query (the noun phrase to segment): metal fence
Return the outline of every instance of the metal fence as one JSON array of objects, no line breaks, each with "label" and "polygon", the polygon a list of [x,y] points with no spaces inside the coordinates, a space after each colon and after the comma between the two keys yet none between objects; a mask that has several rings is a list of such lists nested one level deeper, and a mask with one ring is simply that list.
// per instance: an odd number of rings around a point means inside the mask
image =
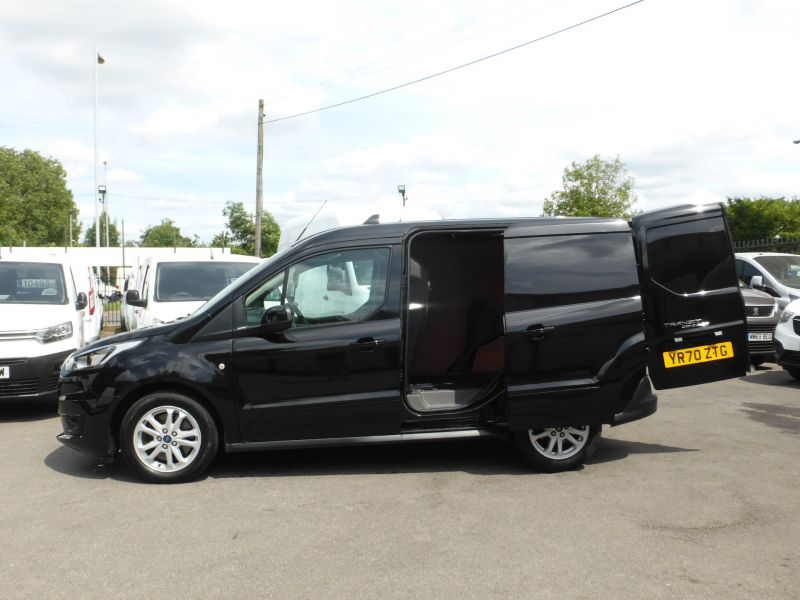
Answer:
[{"label": "metal fence", "polygon": [[777,252],[795,254],[800,254],[800,237],[794,237],[786,238],[776,237],[772,238],[754,240],[734,241],[734,248],[735,252]]},{"label": "metal fence", "polygon": [[112,267],[111,272],[111,276],[109,279],[103,269],[102,277],[98,285],[98,294],[103,304],[103,325],[104,335],[109,335],[121,331],[122,319],[122,297],[124,293],[124,284],[125,278],[122,273],[122,269],[118,270]]}]

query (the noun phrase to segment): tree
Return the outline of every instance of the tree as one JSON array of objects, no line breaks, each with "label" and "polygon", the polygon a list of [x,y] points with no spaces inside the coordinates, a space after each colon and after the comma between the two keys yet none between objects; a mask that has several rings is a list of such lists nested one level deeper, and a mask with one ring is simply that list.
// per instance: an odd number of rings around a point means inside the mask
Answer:
[{"label": "tree", "polygon": [[11,148],[0,147],[0,243],[6,245],[53,246],[67,243],[70,220],[72,224],[72,243],[78,243],[81,225],[78,219],[78,211],[71,192],[66,186],[66,173],[60,162],[31,150],[17,151]]},{"label": "tree", "polygon": [[[108,226],[111,247],[120,247],[120,234],[115,221],[111,221]],[[95,225],[93,221],[87,227],[83,245],[89,247],[95,247]],[[100,247],[106,247],[106,229],[107,213],[103,212],[100,216]]]},{"label": "tree", "polygon": [[543,216],[586,216],[631,218],[635,212],[636,196],[633,190],[633,179],[627,175],[624,165],[618,156],[612,161],[603,160],[598,154],[580,165],[572,161],[571,167],[565,168],[562,179],[564,190],[553,192],[550,198],[546,199],[543,206]]},{"label": "tree", "polygon": [[[227,201],[222,214],[227,217],[226,230],[214,236],[211,243],[212,246],[230,246],[232,252],[238,254],[253,255],[255,250],[255,227],[253,214],[246,211],[242,202]],[[280,235],[280,228],[274,218],[269,212],[265,211],[262,215],[261,248],[262,257],[268,257],[276,252]]]},{"label": "tree", "polygon": [[180,228],[176,226],[173,220],[166,218],[158,225],[148,227],[141,235],[139,243],[139,247],[195,247],[197,238],[194,239],[181,235]]},{"label": "tree", "polygon": [[732,234],[734,240],[743,241],[762,239],[770,239],[780,236],[784,238],[800,236],[800,198],[795,197],[791,199],[762,197],[756,198],[735,197],[727,199],[727,215]]}]

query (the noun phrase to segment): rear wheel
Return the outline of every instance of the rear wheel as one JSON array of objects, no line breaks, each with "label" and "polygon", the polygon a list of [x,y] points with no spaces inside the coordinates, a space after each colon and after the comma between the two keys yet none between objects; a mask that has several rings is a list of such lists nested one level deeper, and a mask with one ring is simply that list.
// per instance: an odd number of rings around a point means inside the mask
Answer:
[{"label": "rear wheel", "polygon": [[218,442],[217,427],[209,412],[197,401],[185,395],[173,392],[157,392],[140,398],[128,411],[122,421],[120,431],[120,446],[124,459],[140,477],[151,482],[170,483],[185,481],[198,477],[206,471],[217,452]]},{"label": "rear wheel", "polygon": [[753,367],[757,367],[762,365],[767,360],[764,358],[755,358],[751,357],[750,361]]},{"label": "rear wheel", "polygon": [[548,472],[558,472],[573,469],[584,463],[591,455],[599,442],[602,427],[598,425],[584,425],[547,428],[540,428],[514,432],[516,446],[523,458],[536,469]]}]

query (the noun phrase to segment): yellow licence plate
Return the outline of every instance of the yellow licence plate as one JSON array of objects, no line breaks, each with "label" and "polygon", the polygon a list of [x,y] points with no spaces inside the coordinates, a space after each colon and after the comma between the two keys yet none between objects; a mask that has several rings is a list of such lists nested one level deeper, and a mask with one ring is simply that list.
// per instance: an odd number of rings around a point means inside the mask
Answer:
[{"label": "yellow licence plate", "polygon": [[722,342],[723,343],[688,348],[663,352],[664,363],[666,368],[686,366],[706,362],[728,359],[734,356],[733,348],[731,342]]}]

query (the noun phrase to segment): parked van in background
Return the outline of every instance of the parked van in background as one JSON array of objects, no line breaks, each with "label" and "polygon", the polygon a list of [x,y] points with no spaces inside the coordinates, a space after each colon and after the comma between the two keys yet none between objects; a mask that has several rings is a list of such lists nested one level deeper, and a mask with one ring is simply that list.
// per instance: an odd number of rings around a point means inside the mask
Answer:
[{"label": "parked van in background", "polygon": [[754,289],[740,281],[740,289],[745,305],[745,310],[747,318],[748,348],[751,364],[757,366],[775,359],[775,352],[774,335],[781,313],[775,298],[768,293]]},{"label": "parked van in background", "polygon": [[121,330],[126,331],[137,329],[136,318],[136,307],[127,303],[127,290],[136,290],[141,297],[141,290],[137,286],[137,282],[141,281],[143,275],[142,270],[142,263],[143,259],[141,256],[137,256],[133,264],[130,272],[125,279],[122,286],[122,295],[120,312]]},{"label": "parked van in background", "polygon": [[160,258],[144,257],[136,269],[137,279],[134,288],[126,290],[125,301],[129,308],[130,322],[126,319],[129,330],[166,323],[190,314],[228,285],[262,261],[256,257],[227,254],[222,258],[201,260],[181,257]]},{"label": "parked van in background", "polygon": [[77,286],[76,281],[87,276],[86,271],[71,268],[71,264],[58,256],[32,256],[5,254],[0,258],[0,399],[56,399],[59,369],[67,356],[84,345],[84,310],[88,304],[88,295]]},{"label": "parked van in background", "polygon": [[[603,425],[620,425],[654,414],[658,404],[651,386],[661,390],[743,376],[749,367],[744,306],[736,278],[731,240],[722,204],[677,207],[636,215],[630,224],[620,219],[573,218],[499,219],[373,224],[331,230],[302,240],[245,274],[185,319],[104,339],[67,358],[61,371],[60,411],[64,444],[96,456],[114,457],[119,451],[140,478],[171,483],[199,476],[207,469],[221,444],[227,452],[254,450],[497,436],[512,441],[533,468],[559,472],[584,463],[598,443]],[[175,263],[150,264],[151,281],[145,284],[147,307],[194,291],[194,281],[220,277],[215,264],[201,263],[181,276]]]},{"label": "parked van in background", "polygon": [[800,298],[800,256],[792,254],[763,252],[755,253],[739,253],[735,255],[737,276],[752,288],[762,290],[777,298],[779,308],[783,309],[791,302]]},{"label": "parked van in background", "polygon": [[70,262],[74,276],[77,291],[85,293],[87,298],[87,306],[83,309],[84,327],[84,343],[88,343],[99,339],[102,331],[104,310],[104,305],[98,292],[97,281],[91,266],[72,260]]}]

